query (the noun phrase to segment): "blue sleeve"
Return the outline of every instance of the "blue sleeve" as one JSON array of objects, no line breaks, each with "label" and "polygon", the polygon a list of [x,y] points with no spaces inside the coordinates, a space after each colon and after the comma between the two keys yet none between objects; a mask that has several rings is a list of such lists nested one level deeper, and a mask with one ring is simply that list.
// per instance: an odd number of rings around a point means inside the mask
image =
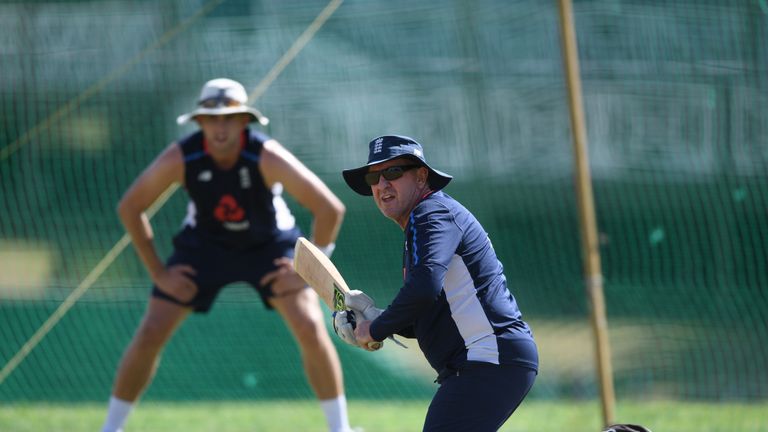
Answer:
[{"label": "blue sleeve", "polygon": [[395,333],[406,333],[417,318],[425,314],[434,304],[441,293],[448,266],[462,238],[462,233],[449,210],[445,206],[422,202],[413,211],[405,233],[407,249],[405,260],[405,281],[395,298],[385,311],[371,324],[370,330],[372,338],[380,341]]}]

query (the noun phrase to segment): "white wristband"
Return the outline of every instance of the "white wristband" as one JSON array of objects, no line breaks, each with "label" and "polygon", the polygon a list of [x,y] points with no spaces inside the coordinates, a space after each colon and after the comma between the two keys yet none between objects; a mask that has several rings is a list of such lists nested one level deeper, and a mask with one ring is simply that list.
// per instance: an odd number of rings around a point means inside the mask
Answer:
[{"label": "white wristband", "polygon": [[325,246],[318,246],[318,249],[329,258],[330,258],[336,246],[333,242]]}]

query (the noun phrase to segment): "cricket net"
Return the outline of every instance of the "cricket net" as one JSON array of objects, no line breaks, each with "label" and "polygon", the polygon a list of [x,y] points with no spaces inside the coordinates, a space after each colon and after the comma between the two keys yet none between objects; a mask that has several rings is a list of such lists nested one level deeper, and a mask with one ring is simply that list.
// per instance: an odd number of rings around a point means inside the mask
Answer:
[{"label": "cricket net", "polygon": [[[340,170],[364,163],[369,139],[388,132],[413,136],[423,144],[430,164],[456,177],[446,191],[473,211],[489,233],[526,320],[532,324],[541,352],[541,371],[531,398],[596,397],[597,389],[581,265],[569,121],[555,2],[494,0],[473,2],[351,1],[339,4],[284,68],[274,69],[329,3],[312,0],[267,1],[173,0],[160,2],[116,0],[8,2],[0,5],[0,328],[0,402],[106,400],[118,360],[144,311],[150,283],[115,214],[116,203],[137,174],[170,142],[195,128],[175,125],[176,116],[190,109],[204,81],[221,75],[241,81],[256,97],[255,103],[272,121],[266,132],[279,140],[328,183],[349,208],[333,259],[351,287],[364,290],[385,306],[400,286],[402,233],[370,201],[350,192],[341,179]],[[768,154],[768,9],[764,2],[666,1],[577,1],[575,13],[617,397],[762,400],[768,396]],[[267,312],[249,287],[226,289],[208,316],[192,316],[167,347],[160,370],[145,400],[311,398],[294,343],[276,314]],[[425,398],[434,392],[433,375],[414,346],[407,352],[389,343],[380,353],[365,353],[339,343],[349,398]],[[165,197],[153,217],[158,249],[166,256],[187,204],[181,189]],[[309,230],[309,216],[290,202],[303,229]]]}]

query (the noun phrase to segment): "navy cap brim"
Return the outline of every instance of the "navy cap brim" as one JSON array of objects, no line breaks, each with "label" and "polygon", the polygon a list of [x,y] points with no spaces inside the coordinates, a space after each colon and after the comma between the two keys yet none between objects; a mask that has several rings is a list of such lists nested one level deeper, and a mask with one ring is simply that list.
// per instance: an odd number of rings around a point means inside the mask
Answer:
[{"label": "navy cap brim", "polygon": [[343,170],[342,174],[345,181],[352,190],[361,195],[366,196],[372,196],[371,186],[366,183],[364,178],[370,166],[374,165],[398,158],[410,159],[418,163],[428,169],[429,173],[428,178],[428,182],[432,190],[439,190],[443,188],[452,180],[452,176],[443,172],[436,170],[432,168],[422,160],[416,157],[408,155],[398,155],[386,159],[374,161],[361,167],[352,169]]}]

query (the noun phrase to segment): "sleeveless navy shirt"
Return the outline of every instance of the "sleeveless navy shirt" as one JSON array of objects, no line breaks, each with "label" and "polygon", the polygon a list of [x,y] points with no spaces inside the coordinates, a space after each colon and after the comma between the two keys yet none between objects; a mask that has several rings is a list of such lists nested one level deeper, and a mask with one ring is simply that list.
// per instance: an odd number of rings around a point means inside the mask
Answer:
[{"label": "sleeveless navy shirt", "polygon": [[242,148],[239,158],[231,168],[219,169],[207,151],[203,132],[199,131],[181,139],[178,144],[183,152],[185,168],[185,186],[189,196],[188,212],[183,224],[185,231],[195,232],[202,240],[210,241],[228,248],[242,250],[261,246],[273,241],[281,232],[295,228],[295,221],[281,197],[282,185],[276,184],[271,190],[267,188],[258,166],[263,144],[271,138],[262,132],[245,129],[241,140]]}]

